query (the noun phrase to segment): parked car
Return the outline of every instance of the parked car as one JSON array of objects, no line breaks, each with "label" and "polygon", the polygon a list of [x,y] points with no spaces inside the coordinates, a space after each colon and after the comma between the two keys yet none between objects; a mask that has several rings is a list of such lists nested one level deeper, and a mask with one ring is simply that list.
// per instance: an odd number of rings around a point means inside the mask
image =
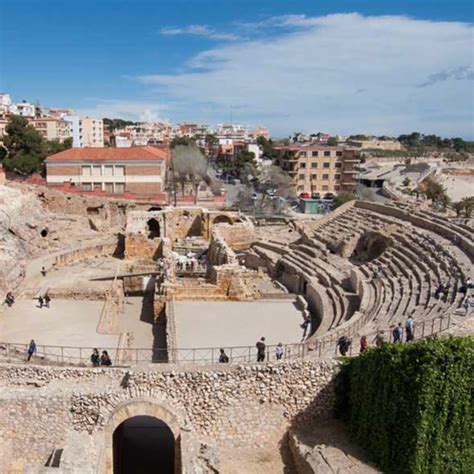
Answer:
[{"label": "parked car", "polygon": [[329,192],[324,195],[324,199],[327,200],[331,200],[331,201],[333,200],[335,196],[334,194]]},{"label": "parked car", "polygon": [[316,192],[314,192],[311,194],[311,198],[314,199],[318,200],[322,198],[321,197],[320,193]]},{"label": "parked car", "polygon": [[276,191],[273,189],[268,189],[270,190],[266,190],[268,191],[266,192],[268,196],[272,199],[274,199],[276,194]]},{"label": "parked car", "polygon": [[258,198],[258,193],[254,192],[251,194],[251,199],[253,200],[257,200]]},{"label": "parked car", "polygon": [[306,192],[301,192],[303,193],[300,193],[299,197],[305,199],[306,199],[310,198],[310,194]]}]

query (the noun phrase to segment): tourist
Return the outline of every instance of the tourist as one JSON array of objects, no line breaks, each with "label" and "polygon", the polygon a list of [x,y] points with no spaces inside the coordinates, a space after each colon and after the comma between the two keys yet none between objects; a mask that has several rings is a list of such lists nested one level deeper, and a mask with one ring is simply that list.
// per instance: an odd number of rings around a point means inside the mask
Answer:
[{"label": "tourist", "polygon": [[94,348],[90,358],[92,365],[95,367],[99,366],[101,363],[101,359],[99,355],[99,352],[97,348]]},{"label": "tourist", "polygon": [[219,363],[227,363],[229,362],[229,358],[226,354],[224,350],[224,349],[221,348],[220,351],[219,359]]},{"label": "tourist", "polygon": [[304,339],[305,338],[308,330],[309,324],[310,326],[311,321],[309,317],[310,316],[305,316],[305,318],[302,324],[301,325],[302,330],[303,328],[303,332],[302,339]]},{"label": "tourist", "polygon": [[45,307],[49,308],[50,307],[50,303],[51,299],[48,293],[47,292],[44,298]]},{"label": "tourist", "polygon": [[400,321],[397,326],[395,326],[392,332],[393,338],[393,343],[402,342],[403,338],[403,331],[402,324]]},{"label": "tourist", "polygon": [[466,281],[466,285],[467,289],[473,289],[474,287],[474,281],[470,278],[472,277],[468,277]]},{"label": "tourist", "polygon": [[360,342],[360,353],[365,352],[368,348],[368,343],[367,338],[365,335],[361,337]]},{"label": "tourist", "polygon": [[439,295],[444,292],[444,286],[443,284],[439,284],[439,285],[435,291],[435,293],[434,295],[436,299],[439,299]]},{"label": "tourist", "polygon": [[464,300],[463,306],[465,310],[465,316],[467,316],[474,307],[474,297],[471,295]]},{"label": "tourist", "polygon": [[443,291],[444,300],[446,301],[449,293],[450,287],[451,289],[451,284],[449,283],[447,283],[444,288]]},{"label": "tourist", "polygon": [[337,344],[337,346],[341,355],[344,356],[347,354],[351,345],[351,341],[348,337],[344,336],[342,336],[338,339]]},{"label": "tourist", "polygon": [[105,366],[111,366],[112,364],[112,363],[107,351],[105,349],[102,353],[100,360],[100,365]]},{"label": "tourist", "polygon": [[28,352],[28,356],[27,361],[30,361],[31,357],[37,352],[37,349],[35,341],[32,339],[29,344],[27,352]]},{"label": "tourist", "polygon": [[283,346],[281,342],[279,342],[275,349],[275,355],[277,360],[281,360],[283,356],[284,352]]},{"label": "tourist", "polygon": [[265,358],[266,345],[264,341],[265,341],[265,337],[261,337],[260,342],[259,340],[256,344],[257,352],[257,362],[264,362]]},{"label": "tourist", "polygon": [[406,343],[407,342],[414,340],[414,336],[415,324],[414,320],[412,316],[411,316],[406,320],[405,325],[406,339]]},{"label": "tourist", "polygon": [[47,272],[44,266],[43,266],[40,273],[41,273],[44,278],[46,276]]},{"label": "tourist", "polygon": [[374,346],[378,348],[382,347],[382,346],[384,342],[384,336],[383,331],[379,331],[374,338],[373,341]]},{"label": "tourist", "polygon": [[9,291],[6,296],[5,302],[10,308],[14,303],[15,301],[14,296],[11,291]]},{"label": "tourist", "polygon": [[39,308],[42,308],[44,303],[43,297],[40,295],[38,298]]}]

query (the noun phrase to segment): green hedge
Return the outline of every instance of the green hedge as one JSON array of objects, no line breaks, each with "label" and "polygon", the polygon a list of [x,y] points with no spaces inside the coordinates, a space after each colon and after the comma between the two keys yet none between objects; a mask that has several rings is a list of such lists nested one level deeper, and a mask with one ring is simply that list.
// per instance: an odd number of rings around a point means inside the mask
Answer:
[{"label": "green hedge", "polygon": [[474,419],[473,414],[474,392],[474,337],[465,337],[422,341],[408,344],[387,344],[379,349],[371,349],[357,357],[346,361],[338,377],[336,388],[338,413],[346,422],[350,433],[354,440],[365,449],[370,459],[386,473],[474,473]]}]

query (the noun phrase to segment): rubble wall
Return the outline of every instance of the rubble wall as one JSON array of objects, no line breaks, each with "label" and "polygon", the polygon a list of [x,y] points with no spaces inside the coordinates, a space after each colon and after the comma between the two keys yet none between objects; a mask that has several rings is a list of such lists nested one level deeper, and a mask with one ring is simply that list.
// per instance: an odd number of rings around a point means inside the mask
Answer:
[{"label": "rubble wall", "polygon": [[[264,447],[282,437],[291,423],[309,423],[332,414],[334,403],[333,378],[338,366],[333,362],[308,359],[250,366],[225,366],[202,368],[191,366],[187,368],[159,364],[151,369],[137,367],[129,371],[117,368],[101,369],[59,368],[0,364],[0,382],[3,388],[0,392],[0,472],[7,472],[14,464],[26,467],[38,468],[44,465],[52,449],[64,449],[63,457],[69,468],[86,470],[98,466],[106,432],[110,432],[110,421],[116,412],[128,403],[138,401],[146,411],[148,404],[157,404],[166,408],[177,421],[178,429],[206,442],[239,447]],[[80,437],[82,446],[75,446]]]}]

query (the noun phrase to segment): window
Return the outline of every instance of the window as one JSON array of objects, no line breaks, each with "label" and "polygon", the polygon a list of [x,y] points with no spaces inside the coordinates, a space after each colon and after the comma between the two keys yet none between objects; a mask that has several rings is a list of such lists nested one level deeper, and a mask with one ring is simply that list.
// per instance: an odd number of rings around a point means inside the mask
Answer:
[{"label": "window", "polygon": [[300,153],[300,157],[306,157],[307,155],[306,151],[301,151]]},{"label": "window", "polygon": [[92,175],[95,176],[101,176],[102,172],[102,167],[100,166],[95,166],[94,164],[92,171]]},{"label": "window", "polygon": [[317,186],[315,185],[311,185],[311,190],[313,191],[317,191]]},{"label": "window", "polygon": [[305,174],[299,174],[299,180],[304,180],[305,178]]},{"label": "window", "polygon": [[342,151],[336,151],[336,156],[341,157],[342,155]]},{"label": "window", "polygon": [[341,162],[336,162],[335,164],[335,168],[341,168],[342,164]]},{"label": "window", "polygon": [[311,179],[316,180],[317,178],[317,174],[311,174]]},{"label": "window", "polygon": [[318,163],[313,162],[312,164],[311,162],[311,168],[317,168],[318,167]]},{"label": "window", "polygon": [[323,174],[322,177],[323,180],[328,180],[329,178],[329,174]]},{"label": "window", "polygon": [[297,187],[298,192],[299,191],[303,191],[304,190],[304,186],[302,185],[301,185]]},{"label": "window", "polygon": [[317,157],[318,155],[318,151],[312,151],[312,155],[313,157]]},{"label": "window", "polygon": [[109,165],[106,165],[104,168],[105,176],[113,176],[113,166]]},{"label": "window", "polygon": [[114,192],[114,188],[113,183],[105,183],[104,187],[104,191],[109,194],[112,194]]},{"label": "window", "polygon": [[[91,167],[89,166],[82,166],[81,168],[81,172],[82,176],[91,176]],[[89,182],[88,184],[90,184]]]},{"label": "window", "polygon": [[306,168],[306,163],[302,162],[300,164],[300,168]]},{"label": "window", "polygon": [[331,152],[329,151],[324,151],[324,156],[327,157],[331,156]]},{"label": "window", "polygon": [[337,191],[338,191],[340,190],[340,186],[336,185],[335,187],[334,185],[334,190]]},{"label": "window", "polygon": [[324,164],[323,162],[323,168],[330,168],[330,164],[329,162],[325,162]]},{"label": "window", "polygon": [[98,183],[96,182],[94,183],[93,184],[93,189],[96,190],[102,190],[102,183]]},{"label": "window", "polygon": [[115,183],[115,194],[123,194],[125,191],[125,183]]},{"label": "window", "polygon": [[323,185],[322,188],[323,191],[328,191],[329,187],[328,185]]},{"label": "window", "polygon": [[124,176],[125,174],[125,167],[123,166],[115,166],[115,176]]},{"label": "window", "polygon": [[85,191],[91,191],[92,189],[92,183],[82,183],[82,189]]},{"label": "window", "polygon": [[339,180],[341,179],[341,175],[339,174],[335,174],[334,177],[335,180]]}]

